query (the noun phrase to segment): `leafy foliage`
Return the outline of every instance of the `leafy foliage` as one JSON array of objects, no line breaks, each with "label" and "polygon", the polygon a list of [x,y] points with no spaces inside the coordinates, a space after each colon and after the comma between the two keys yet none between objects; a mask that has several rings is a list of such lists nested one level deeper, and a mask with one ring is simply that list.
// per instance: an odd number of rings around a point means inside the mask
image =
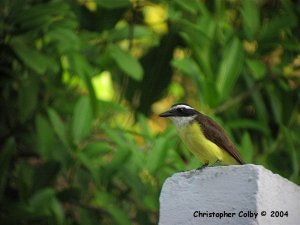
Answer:
[{"label": "leafy foliage", "polygon": [[[173,127],[167,128],[165,123],[157,117],[157,113],[167,108],[175,101],[187,101],[213,117],[224,126],[238,146],[246,162],[260,164],[298,183],[300,158],[299,85],[300,68],[299,39],[299,5],[289,0],[259,2],[255,1],[216,1],[182,0],[166,1],[120,0],[114,1],[12,0],[2,0],[0,4],[0,40],[1,100],[0,135],[1,141],[0,164],[0,221],[4,224],[155,224],[158,219],[158,199],[161,186],[166,178],[175,172],[199,167],[198,162],[180,143]],[[108,89],[100,90],[94,78],[102,78],[109,73],[113,86],[114,97],[107,99],[100,98]]]}]

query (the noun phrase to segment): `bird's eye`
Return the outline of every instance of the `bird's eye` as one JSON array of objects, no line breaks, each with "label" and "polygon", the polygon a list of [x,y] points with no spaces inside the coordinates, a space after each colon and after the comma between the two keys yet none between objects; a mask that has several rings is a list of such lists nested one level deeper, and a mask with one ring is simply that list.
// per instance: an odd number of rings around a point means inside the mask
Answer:
[{"label": "bird's eye", "polygon": [[185,110],[182,108],[177,108],[177,112],[183,113],[182,112]]}]

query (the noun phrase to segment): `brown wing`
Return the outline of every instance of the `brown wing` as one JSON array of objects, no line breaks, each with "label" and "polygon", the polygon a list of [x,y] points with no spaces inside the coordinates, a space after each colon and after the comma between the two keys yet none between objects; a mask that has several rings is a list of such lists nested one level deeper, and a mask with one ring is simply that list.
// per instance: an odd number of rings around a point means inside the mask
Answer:
[{"label": "brown wing", "polygon": [[200,113],[199,114],[196,118],[197,122],[200,123],[203,132],[205,137],[209,140],[211,141],[221,148],[226,151],[235,159],[241,164],[244,164],[243,160],[242,160],[236,147],[235,146],[227,136],[224,130],[215,122],[207,116]]}]

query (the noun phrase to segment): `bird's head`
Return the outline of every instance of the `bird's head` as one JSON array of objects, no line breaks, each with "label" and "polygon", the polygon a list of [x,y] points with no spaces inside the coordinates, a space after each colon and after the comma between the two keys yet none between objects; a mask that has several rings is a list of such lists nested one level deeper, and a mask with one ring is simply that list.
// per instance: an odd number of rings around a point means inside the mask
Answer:
[{"label": "bird's head", "polygon": [[159,115],[161,117],[165,117],[169,118],[175,123],[176,127],[182,127],[187,125],[196,118],[195,117],[200,113],[187,104],[183,103],[177,103],[179,104],[174,104],[169,110]]}]

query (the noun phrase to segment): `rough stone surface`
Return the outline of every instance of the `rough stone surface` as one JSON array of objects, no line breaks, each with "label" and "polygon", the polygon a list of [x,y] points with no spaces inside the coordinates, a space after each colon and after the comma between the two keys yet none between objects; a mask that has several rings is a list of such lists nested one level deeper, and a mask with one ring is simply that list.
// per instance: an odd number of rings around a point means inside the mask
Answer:
[{"label": "rough stone surface", "polygon": [[[160,212],[159,225],[182,225],[209,224],[218,225],[218,224],[245,225],[300,225],[300,187],[284,178],[267,170],[261,166],[247,164],[249,165],[216,167],[206,168],[200,171],[196,170],[174,174],[174,175],[166,180],[163,186],[160,197]],[[255,219],[254,213],[258,213]],[[202,213],[208,214],[199,214],[199,210]],[[264,212],[267,213],[263,217]]]}]

